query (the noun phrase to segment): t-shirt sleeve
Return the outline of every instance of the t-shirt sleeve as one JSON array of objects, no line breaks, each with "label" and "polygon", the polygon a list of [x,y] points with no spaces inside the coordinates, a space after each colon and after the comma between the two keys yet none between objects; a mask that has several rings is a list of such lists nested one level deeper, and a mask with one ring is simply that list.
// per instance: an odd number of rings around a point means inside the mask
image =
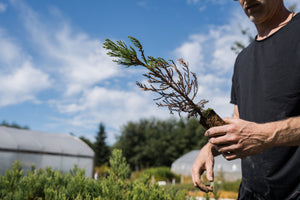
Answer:
[{"label": "t-shirt sleeve", "polygon": [[237,91],[237,86],[238,88],[237,84],[238,86],[237,81],[235,69],[233,74],[232,81],[231,94],[231,98],[230,103],[236,105],[237,105],[238,98],[236,97],[238,96]]}]

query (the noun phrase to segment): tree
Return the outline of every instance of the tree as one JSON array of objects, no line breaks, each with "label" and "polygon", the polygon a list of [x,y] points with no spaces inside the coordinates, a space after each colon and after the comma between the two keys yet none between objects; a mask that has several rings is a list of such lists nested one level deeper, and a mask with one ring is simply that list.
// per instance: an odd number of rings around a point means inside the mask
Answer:
[{"label": "tree", "polygon": [[79,139],[80,139],[84,142],[91,148],[95,151],[94,149],[94,145],[89,139],[84,137],[85,136],[80,136]]},{"label": "tree", "polygon": [[110,157],[109,161],[111,168],[109,172],[110,176],[116,179],[122,179],[120,180],[128,179],[130,176],[130,168],[126,161],[126,158],[122,156],[122,151],[118,149],[114,149],[112,152],[112,156]]},{"label": "tree", "polygon": [[27,126],[22,126],[14,122],[13,123],[9,123],[4,120],[3,120],[1,124],[0,125],[1,126],[10,127],[11,128],[24,129],[29,130],[29,127]]},{"label": "tree", "polygon": [[96,166],[100,166],[105,163],[108,162],[109,154],[109,148],[106,143],[105,141],[106,137],[105,127],[104,126],[102,123],[100,123],[99,128],[99,130],[96,137],[96,140],[93,146],[94,146],[95,156],[95,164]]},{"label": "tree", "polygon": [[248,44],[245,44],[239,41],[235,41],[233,45],[231,46],[231,50],[235,52],[237,54],[239,54],[247,45],[253,41],[254,41],[255,37],[252,36],[249,32],[249,28],[245,28],[247,29],[241,29],[242,36],[243,35],[244,35],[248,37]]},{"label": "tree", "polygon": [[114,147],[122,150],[123,154],[126,158],[132,169],[140,170],[141,169],[154,166],[170,166],[172,162],[184,154],[194,149],[200,149],[208,141],[204,134],[205,129],[201,126],[196,118],[184,119],[180,119],[158,120],[154,118],[150,119],[143,119],[136,123],[130,122],[122,128],[122,133]]}]

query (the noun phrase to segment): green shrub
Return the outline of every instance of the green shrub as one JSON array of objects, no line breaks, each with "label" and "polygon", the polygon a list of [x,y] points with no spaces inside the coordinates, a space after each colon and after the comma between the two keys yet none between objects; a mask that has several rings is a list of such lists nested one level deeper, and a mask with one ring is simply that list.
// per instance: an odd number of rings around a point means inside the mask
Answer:
[{"label": "green shrub", "polygon": [[239,187],[241,182],[241,179],[238,180],[229,182],[223,182],[220,184],[221,190],[228,191],[237,192],[239,191]]},{"label": "green shrub", "polygon": [[[102,199],[119,200],[138,200],[142,199],[157,200],[180,200],[186,199],[186,191],[168,190],[155,184],[150,184],[147,176],[135,181],[130,181],[128,178],[130,174],[129,167],[125,160],[120,150],[113,150],[110,162],[111,170],[110,168],[109,177],[98,180],[87,178],[86,179],[84,170],[80,169],[76,166],[66,174],[58,170],[54,170],[49,167],[45,169],[35,169],[34,167],[24,175],[20,162],[14,163],[12,169],[6,171],[5,175],[0,177],[0,199],[7,200],[53,200],[98,200]],[[163,176],[170,177],[165,175]]]},{"label": "green shrub", "polygon": [[166,181],[171,182],[173,178],[178,182],[180,181],[180,176],[172,172],[171,171],[169,167],[157,167],[155,168],[150,168],[143,171],[143,174],[145,174],[149,176],[150,177],[154,176],[155,180],[158,181]]}]

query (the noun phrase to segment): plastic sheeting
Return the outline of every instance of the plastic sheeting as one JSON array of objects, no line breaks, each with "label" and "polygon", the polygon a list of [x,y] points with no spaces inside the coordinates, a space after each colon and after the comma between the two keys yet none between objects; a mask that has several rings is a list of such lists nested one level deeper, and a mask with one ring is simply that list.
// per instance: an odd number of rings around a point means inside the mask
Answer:
[{"label": "plastic sheeting", "polygon": [[[225,159],[220,155],[220,156],[215,157],[215,161],[214,168],[215,175],[219,173],[217,172],[223,171],[225,176],[226,181],[227,180],[235,180],[241,178],[241,160],[239,159],[228,161]],[[179,174],[185,176],[191,176],[191,170],[192,166],[200,151],[201,150],[194,150],[182,156],[173,162],[171,167],[171,171],[177,174]]]},{"label": "plastic sheeting", "polygon": [[30,168],[33,163],[38,168],[44,168],[48,165],[54,169],[58,169],[66,173],[76,165],[80,168],[84,168],[86,172],[86,176],[92,176],[93,168],[94,152],[89,146],[79,139],[73,136],[66,134],[47,133],[27,130],[17,129],[0,126],[0,174],[5,174],[6,169],[10,168],[13,163],[18,160],[23,164],[23,168],[26,172]]}]

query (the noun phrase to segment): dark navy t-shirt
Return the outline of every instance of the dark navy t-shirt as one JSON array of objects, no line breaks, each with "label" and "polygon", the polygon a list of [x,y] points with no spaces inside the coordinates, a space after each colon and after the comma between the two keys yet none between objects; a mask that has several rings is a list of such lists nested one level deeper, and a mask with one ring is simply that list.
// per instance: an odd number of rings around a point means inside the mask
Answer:
[{"label": "dark navy t-shirt", "polygon": [[[239,113],[240,118],[246,120],[258,123],[263,123],[281,120],[295,116],[300,116],[300,14],[297,14],[288,24],[269,37],[261,41],[254,41],[237,56],[234,71],[232,88],[231,103],[238,105]],[[273,200],[296,199],[300,199],[300,146],[288,146],[269,149],[257,155],[247,157],[242,160],[242,183],[240,188],[239,199],[268,199]]]}]

